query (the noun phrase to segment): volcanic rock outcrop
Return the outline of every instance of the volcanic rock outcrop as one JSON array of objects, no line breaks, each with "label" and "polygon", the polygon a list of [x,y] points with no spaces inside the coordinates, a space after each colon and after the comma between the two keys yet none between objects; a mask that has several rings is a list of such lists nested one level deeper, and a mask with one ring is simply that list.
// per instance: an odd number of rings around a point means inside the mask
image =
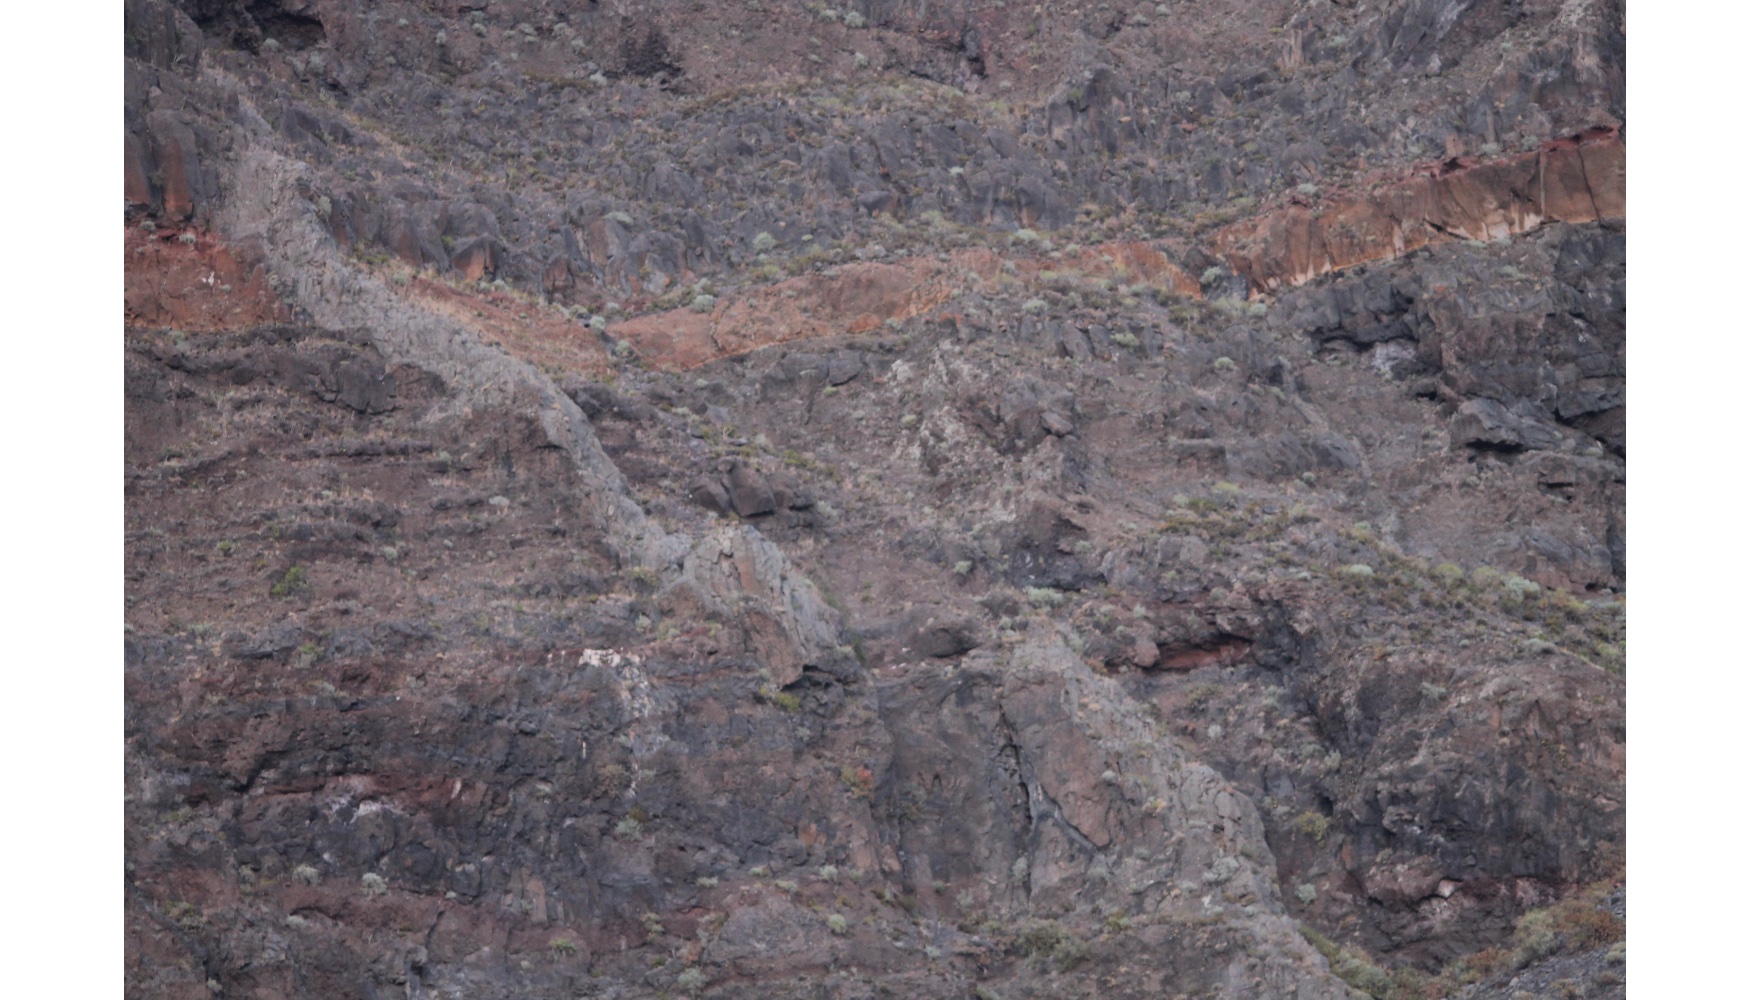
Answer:
[{"label": "volcanic rock outcrop", "polygon": [[1620,3],[1466,2],[1040,5],[613,2],[359,3],[354,0],[131,0],[125,5],[126,989],[129,996],[812,997],[1411,997],[1587,976],[1587,995],[1620,996],[1626,565],[1625,201]]}]

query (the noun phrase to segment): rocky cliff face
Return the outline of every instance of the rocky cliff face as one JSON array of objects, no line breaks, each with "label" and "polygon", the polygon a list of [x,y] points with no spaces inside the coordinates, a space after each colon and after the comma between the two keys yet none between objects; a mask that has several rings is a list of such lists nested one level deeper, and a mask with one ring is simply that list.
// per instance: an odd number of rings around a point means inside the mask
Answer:
[{"label": "rocky cliff face", "polygon": [[1507,974],[1612,996],[1623,840],[1624,141],[1620,5],[1468,2],[1066,5],[543,2],[360,4],[346,0],[129,0],[126,27],[128,993],[132,996],[1285,997],[1434,996]]}]

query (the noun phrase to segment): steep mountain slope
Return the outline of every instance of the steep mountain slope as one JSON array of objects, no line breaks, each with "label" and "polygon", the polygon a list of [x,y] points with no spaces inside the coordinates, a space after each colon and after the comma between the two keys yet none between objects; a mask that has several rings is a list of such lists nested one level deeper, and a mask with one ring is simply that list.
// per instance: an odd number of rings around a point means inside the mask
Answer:
[{"label": "steep mountain slope", "polygon": [[1431,0],[1384,4],[635,3],[129,0],[126,25],[128,991],[130,995],[779,997],[1441,996],[1471,981],[1619,996],[1624,733],[1624,229],[1621,5]]}]

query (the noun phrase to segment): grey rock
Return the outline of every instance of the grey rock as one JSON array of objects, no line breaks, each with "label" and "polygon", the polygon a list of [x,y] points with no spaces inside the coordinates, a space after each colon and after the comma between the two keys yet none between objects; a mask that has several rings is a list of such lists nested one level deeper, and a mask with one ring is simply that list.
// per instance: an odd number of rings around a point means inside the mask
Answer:
[{"label": "grey rock", "polygon": [[335,373],[339,401],[357,412],[368,414],[386,413],[393,407],[394,383],[379,360],[359,358],[343,363]]},{"label": "grey rock", "polygon": [[923,617],[922,621],[914,621],[912,631],[905,643],[914,653],[933,658],[949,658],[971,651],[979,646],[977,623],[972,620],[952,617],[942,620],[932,617]]},{"label": "grey rock", "polygon": [[825,365],[825,376],[829,385],[837,386],[846,384],[862,373],[866,367],[862,352],[847,350],[834,352],[827,357]]},{"label": "grey rock", "polygon": [[1558,448],[1562,439],[1560,432],[1548,424],[1518,416],[1496,401],[1488,399],[1476,399],[1464,402],[1450,422],[1451,440],[1458,445],[1510,450]]},{"label": "grey rock", "polygon": [[890,208],[895,203],[895,196],[892,191],[880,190],[859,195],[856,199],[857,205],[865,211],[874,214]]},{"label": "grey rock", "polygon": [[246,659],[266,659],[296,650],[306,641],[307,631],[302,625],[289,623],[270,628],[254,635],[247,636],[239,635],[227,637],[224,645],[229,655]]},{"label": "grey rock", "polygon": [[795,511],[807,510],[815,506],[815,497],[792,475],[781,471],[770,475],[768,479],[776,505],[782,508]]},{"label": "grey rock", "polygon": [[736,514],[743,517],[751,517],[771,513],[777,509],[777,502],[770,485],[762,474],[750,464],[738,461],[729,469],[727,487],[730,502]]},{"label": "grey rock", "polygon": [[723,483],[715,477],[700,477],[688,491],[688,500],[714,512],[727,514],[733,510],[732,501]]},{"label": "grey rock", "polygon": [[1442,39],[1473,4],[1475,0],[1409,0],[1395,8],[1386,16],[1375,44],[1377,53],[1394,69],[1414,68],[1437,72],[1440,66],[1436,49]]}]

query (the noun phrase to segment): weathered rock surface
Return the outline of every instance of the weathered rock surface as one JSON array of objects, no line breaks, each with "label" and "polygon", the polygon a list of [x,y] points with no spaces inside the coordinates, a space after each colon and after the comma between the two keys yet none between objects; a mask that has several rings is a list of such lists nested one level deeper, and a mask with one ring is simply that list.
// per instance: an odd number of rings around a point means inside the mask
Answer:
[{"label": "weathered rock surface", "polygon": [[270,285],[265,271],[259,264],[248,266],[238,253],[207,234],[193,230],[146,231],[129,228],[124,237],[124,317],[129,325],[205,332],[249,327],[287,321],[291,314]]},{"label": "weathered rock surface", "polygon": [[1289,208],[1225,228],[1214,235],[1213,246],[1256,288],[1266,291],[1303,284],[1319,275],[1358,264],[1402,255],[1437,242],[1459,239],[1482,241],[1502,239],[1526,232],[1550,221],[1581,223],[1625,217],[1625,149],[1613,130],[1598,129],[1548,144],[1535,153],[1477,164],[1455,156],[1405,183],[1341,199],[1325,209]]},{"label": "weathered rock surface", "polygon": [[[1073,11],[871,4],[860,30],[789,4],[701,19],[682,3],[648,3],[620,14],[533,1],[475,9],[317,3],[267,17],[256,6],[136,1],[129,6],[131,198],[161,211],[199,214],[215,195],[207,162],[225,154],[223,136],[193,128],[182,73],[207,65],[255,82],[260,115],[294,154],[325,169],[305,192],[339,242],[467,278],[495,277],[575,303],[675,295],[685,304],[699,278],[730,278],[764,252],[776,264],[846,263],[867,246],[916,243],[894,222],[938,216],[949,225],[999,230],[1126,229],[1167,236],[1169,215],[1220,223],[1234,198],[1268,198],[1302,183],[1326,187],[1442,157],[1524,147],[1622,120],[1620,5],[1529,3],[1512,14],[1462,3],[1392,4],[1378,10],[1222,3],[1086,22]],[[774,67],[803,87],[800,94],[697,100],[770,79]],[[445,165],[410,173],[391,146]],[[1448,86],[1404,87],[1402,73],[1437,73]],[[982,108],[994,96],[1021,109],[1013,121]],[[1551,25],[1541,37],[1514,29],[1514,20]],[[897,73],[914,89],[879,89]],[[1568,218],[1539,197],[1541,215]],[[657,43],[663,58],[631,57]],[[312,98],[332,94],[348,113]]]},{"label": "weathered rock surface", "polygon": [[1621,5],[1607,2],[1136,5],[804,4],[452,4],[131,0],[125,6],[127,991],[129,996],[1297,997],[1509,992],[1583,974],[1607,991],[1619,925],[1587,885],[1620,877],[1623,836],[1626,367]]},{"label": "weathered rock surface", "polygon": [[[129,658],[134,915],[149,927],[183,920],[180,949],[140,929],[135,986],[151,994],[167,988],[156,968],[193,948],[237,988],[300,992],[281,975],[341,991],[394,974],[437,988],[503,991],[508,959],[543,989],[585,989],[594,980],[643,981],[618,955],[674,945],[711,974],[764,981],[851,964],[873,973],[918,974],[910,954],[926,948],[1000,955],[1007,923],[1037,909],[1133,912],[1143,935],[1264,949],[1243,970],[1288,991],[1319,962],[1284,920],[1254,917],[1277,906],[1256,816],[1212,771],[1188,767],[1172,744],[1145,746],[1150,725],[1053,635],[1000,660],[985,654],[966,692],[1006,717],[1032,804],[1008,811],[1014,779],[1001,774],[932,795],[928,811],[1000,810],[1011,832],[975,842],[923,823],[905,788],[963,763],[947,746],[928,758],[902,704],[942,680],[928,669],[884,695],[840,638],[839,614],[752,529],[724,529],[700,538],[673,575],[625,576],[604,533],[569,502],[579,472],[526,415],[439,417],[450,390],[417,369],[389,368],[394,405],[360,407],[324,388],[378,362],[370,348],[285,329],[225,341],[137,340],[129,355],[132,622]],[[890,908],[893,893],[945,902],[951,885],[963,932]],[[1145,908],[1117,887],[1093,897],[1077,889],[1089,865],[1151,886]],[[971,649],[967,621],[919,623],[937,658]],[[216,421],[249,423],[248,449],[199,445]],[[865,928],[841,940],[809,906],[837,895],[834,910]],[[955,995],[953,962],[919,978],[916,995]],[[1091,969],[1131,961],[1130,946],[1093,940]],[[1030,858],[1036,867],[991,892],[981,876]],[[1179,884],[1235,900],[1218,921]],[[1227,834],[1181,848],[1168,842],[1205,821]],[[971,706],[951,727],[989,740]],[[1193,962],[1173,973],[1186,988],[1209,981]],[[1055,692],[1094,706],[1063,718]],[[167,698],[194,711],[173,717],[153,710]],[[185,390],[206,384],[235,387],[223,397]],[[906,765],[893,760],[895,738],[911,743]],[[311,491],[288,505],[281,484]],[[192,631],[165,615],[200,616]]]}]

